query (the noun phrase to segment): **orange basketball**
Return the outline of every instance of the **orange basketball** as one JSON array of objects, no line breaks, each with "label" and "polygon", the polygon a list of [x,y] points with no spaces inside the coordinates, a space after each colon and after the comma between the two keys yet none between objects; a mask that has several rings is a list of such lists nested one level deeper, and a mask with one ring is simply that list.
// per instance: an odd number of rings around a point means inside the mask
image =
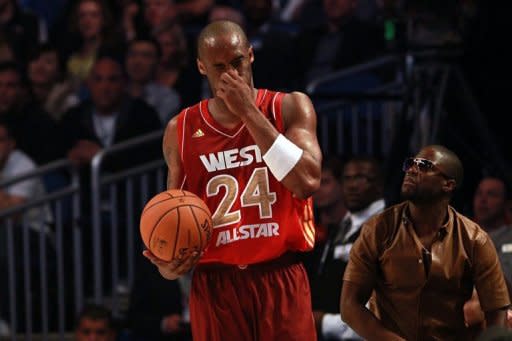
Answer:
[{"label": "orange basketball", "polygon": [[213,231],[211,214],[206,204],[199,197],[192,193],[184,190],[171,189],[157,194],[146,203],[140,218],[140,232],[144,245],[157,257],[165,261],[170,261],[179,255],[184,255],[190,252],[196,251],[200,252],[204,250],[209,242]]}]

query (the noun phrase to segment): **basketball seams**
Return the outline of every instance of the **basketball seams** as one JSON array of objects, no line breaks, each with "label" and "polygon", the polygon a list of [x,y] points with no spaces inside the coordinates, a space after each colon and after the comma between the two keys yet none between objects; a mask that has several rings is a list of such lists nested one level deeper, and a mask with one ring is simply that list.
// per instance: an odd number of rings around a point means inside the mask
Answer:
[{"label": "basketball seams", "polygon": [[203,241],[201,227],[198,221],[198,219],[193,209],[191,207],[190,210],[195,221],[196,229],[197,229],[199,233],[200,247],[201,251],[203,248]]},{"label": "basketball seams", "polygon": [[[175,254],[177,246],[179,240],[180,232],[180,213],[179,208],[182,206],[180,206],[175,207],[177,210],[177,220],[176,227],[177,225],[176,231],[176,235],[174,239],[174,245],[172,253],[172,261],[175,257]],[[183,206],[185,205],[181,205]]]},{"label": "basketball seams", "polygon": [[170,197],[166,198],[165,198],[154,203],[149,206],[144,207],[142,214],[148,210],[149,209],[157,205],[168,201],[173,199],[184,198],[195,198],[195,196],[193,195],[187,195],[185,194],[181,196],[172,196],[172,194],[166,192],[164,193]]},{"label": "basketball seams", "polygon": [[168,214],[175,209],[176,209],[176,207],[172,207],[159,217],[158,219],[151,230],[148,240],[148,245],[147,246],[149,249],[151,245],[151,241],[154,233],[160,223]]}]

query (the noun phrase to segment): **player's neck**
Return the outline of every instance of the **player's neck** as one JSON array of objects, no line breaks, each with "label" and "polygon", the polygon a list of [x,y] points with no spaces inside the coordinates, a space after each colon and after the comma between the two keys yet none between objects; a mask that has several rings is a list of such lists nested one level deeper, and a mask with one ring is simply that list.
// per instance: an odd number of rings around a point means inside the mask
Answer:
[{"label": "player's neck", "polygon": [[211,99],[208,103],[208,109],[213,119],[222,126],[228,129],[234,128],[240,124],[241,120],[238,116],[234,114],[230,111],[222,100],[216,97]]}]

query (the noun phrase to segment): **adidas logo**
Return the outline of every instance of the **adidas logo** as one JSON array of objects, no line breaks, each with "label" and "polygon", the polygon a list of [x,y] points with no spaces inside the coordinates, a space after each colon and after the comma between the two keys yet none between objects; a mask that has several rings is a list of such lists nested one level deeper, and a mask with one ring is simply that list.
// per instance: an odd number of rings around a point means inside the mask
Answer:
[{"label": "adidas logo", "polygon": [[200,129],[198,129],[192,136],[192,138],[196,138],[201,137],[205,135],[203,131]]}]

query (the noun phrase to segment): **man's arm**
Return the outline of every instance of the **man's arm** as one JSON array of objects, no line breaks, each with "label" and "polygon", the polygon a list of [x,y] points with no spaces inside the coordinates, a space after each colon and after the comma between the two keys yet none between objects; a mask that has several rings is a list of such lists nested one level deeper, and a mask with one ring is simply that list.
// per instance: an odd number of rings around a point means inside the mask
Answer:
[{"label": "man's arm", "polygon": [[282,111],[285,129],[284,136],[278,140],[282,142],[285,137],[284,148],[273,148],[279,150],[278,167],[285,167],[286,171],[277,173],[285,174],[283,178],[279,179],[274,168],[265,157],[271,148],[275,147],[280,133],[264,116],[255,104],[253,91],[235,71],[231,70],[221,76],[221,81],[216,95],[223,100],[230,111],[243,121],[264,156],[265,161],[274,175],[293,193],[300,198],[308,197],[319,187],[320,181],[322,155],[316,135],[316,114],[309,97],[304,94],[296,92],[285,95],[282,102]]},{"label": "man's arm", "polygon": [[340,302],[340,309],[342,318],[356,333],[365,339],[372,340],[378,340],[382,341],[391,340],[405,340],[384,327],[380,320],[375,317],[365,306],[370,296],[373,289],[371,285],[367,284],[360,284],[344,280],[342,294]]},{"label": "man's arm", "polygon": [[[168,124],[165,131],[163,139],[163,152],[168,168],[167,188],[169,189],[180,188],[181,184],[179,183],[181,179],[183,171],[177,142],[177,115]],[[201,254],[196,251],[190,254],[182,255],[181,254],[170,262],[163,261],[154,256],[149,250],[144,250],[143,255],[156,265],[161,275],[165,278],[171,280],[176,279],[189,271],[197,262]]]},{"label": "man's arm", "polygon": [[507,325],[507,308],[503,308],[505,309],[500,309],[492,311],[486,312],[485,313],[485,318],[487,327],[493,326],[497,326],[504,327]]}]

